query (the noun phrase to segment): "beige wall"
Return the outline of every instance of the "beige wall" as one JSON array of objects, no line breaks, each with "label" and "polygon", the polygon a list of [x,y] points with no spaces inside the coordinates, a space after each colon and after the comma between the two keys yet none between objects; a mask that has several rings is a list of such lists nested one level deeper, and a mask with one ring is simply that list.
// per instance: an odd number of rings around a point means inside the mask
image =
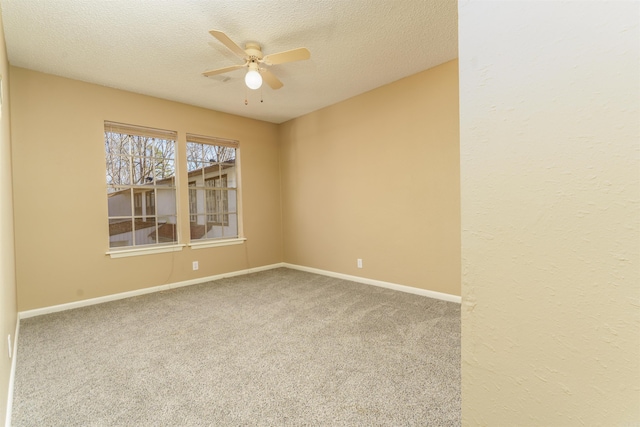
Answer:
[{"label": "beige wall", "polygon": [[[284,262],[456,295],[460,295],[460,230],[458,93],[457,60],[447,63],[285,123],[280,126],[283,200]],[[363,259],[363,269],[356,268],[357,258]]]},{"label": "beige wall", "polygon": [[640,164],[639,160],[640,44],[638,2],[494,2],[461,2],[459,8],[463,308],[462,313],[462,376],[463,426],[628,426],[640,424]]},{"label": "beige wall", "polygon": [[11,160],[9,90],[9,66],[7,60],[2,19],[0,14],[0,68],[2,99],[0,126],[0,423],[4,423],[6,412],[6,404],[8,395],[11,364],[7,349],[8,345],[7,336],[11,336],[13,343],[17,318],[15,262],[14,245],[12,175]]},{"label": "beige wall", "polygon": [[[278,135],[276,125],[31,71],[11,67],[13,166],[18,297],[19,310],[27,310],[277,263],[282,261]],[[103,131],[103,120],[113,121],[179,131],[179,147],[183,146],[186,132],[239,140],[241,145],[242,189],[246,243],[241,245],[195,250],[186,248],[180,252],[114,259],[106,255],[108,236]],[[188,209],[187,193],[179,193],[179,214],[185,219]],[[188,224],[184,221],[181,230],[183,236],[188,236]],[[198,259],[200,270],[192,271],[191,264]],[[184,182],[187,173],[183,169],[178,175]]]},{"label": "beige wall", "polygon": [[[282,261],[452,294],[459,295],[459,209],[457,65],[454,61],[279,126],[22,69],[12,68],[13,151],[16,213],[18,304],[22,311],[270,264]],[[105,255],[107,235],[102,133],[104,119],[179,131],[179,144],[183,144],[185,131],[241,140],[245,245],[127,258],[114,260]],[[187,215],[187,194],[180,194],[180,214]],[[356,258],[364,259],[364,269],[355,269]],[[191,261],[199,260],[200,271],[191,271]],[[286,196],[280,212],[280,185]]]}]

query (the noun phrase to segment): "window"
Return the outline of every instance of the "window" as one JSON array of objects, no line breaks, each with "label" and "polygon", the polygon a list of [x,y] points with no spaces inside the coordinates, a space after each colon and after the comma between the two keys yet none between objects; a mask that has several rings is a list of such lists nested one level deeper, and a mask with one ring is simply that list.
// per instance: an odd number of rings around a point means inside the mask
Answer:
[{"label": "window", "polygon": [[175,150],[176,132],[147,128],[105,121],[105,131],[106,175],[110,248],[165,244],[177,242],[175,163]]},{"label": "window", "polygon": [[237,164],[238,142],[202,136],[187,134],[187,168],[189,179],[189,211],[191,224],[190,229],[190,240],[227,239],[239,237],[238,196],[239,169]]}]

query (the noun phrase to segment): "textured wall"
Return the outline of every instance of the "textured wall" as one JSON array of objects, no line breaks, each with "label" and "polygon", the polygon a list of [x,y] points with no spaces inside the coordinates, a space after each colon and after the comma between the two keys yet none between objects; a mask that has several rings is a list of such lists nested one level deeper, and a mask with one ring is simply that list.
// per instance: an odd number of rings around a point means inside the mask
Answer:
[{"label": "textured wall", "polygon": [[[12,67],[12,136],[15,197],[16,263],[19,307],[21,311],[193,279],[281,262],[282,258],[278,143],[276,125],[141,95]],[[245,243],[240,245],[194,250],[187,247],[178,252],[114,259],[106,255],[108,238],[104,142],[104,120],[114,121],[178,131],[178,156],[184,156],[185,132],[240,140]],[[179,216],[188,218],[188,193],[182,190],[179,194]],[[182,236],[189,236],[188,223],[183,221],[181,228]],[[178,170],[178,179],[186,181],[186,169]],[[199,260],[199,271],[192,271],[193,260]]]},{"label": "textured wall", "polygon": [[[458,84],[457,61],[452,61],[280,125],[284,245],[284,261],[295,264],[456,295],[460,295],[460,234]],[[356,268],[356,258],[363,258],[363,269]]]},{"label": "textured wall", "polygon": [[639,105],[640,101],[639,30],[640,5],[636,2],[466,2],[459,4],[462,229],[463,425],[504,426],[638,425],[640,421],[640,312]]},{"label": "textured wall", "polygon": [[11,335],[13,342],[17,318],[15,262],[14,245],[13,202],[10,133],[9,85],[9,66],[7,61],[1,15],[0,17],[0,67],[2,99],[0,126],[0,424],[4,423],[11,364],[11,360],[8,356],[7,347],[7,336]]}]

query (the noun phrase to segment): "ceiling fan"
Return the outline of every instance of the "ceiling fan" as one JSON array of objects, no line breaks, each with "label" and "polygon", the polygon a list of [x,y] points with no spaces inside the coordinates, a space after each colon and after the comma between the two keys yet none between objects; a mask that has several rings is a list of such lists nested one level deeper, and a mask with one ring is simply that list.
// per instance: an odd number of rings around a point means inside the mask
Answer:
[{"label": "ceiling fan", "polygon": [[245,76],[245,83],[251,89],[257,89],[261,87],[263,79],[273,89],[278,89],[282,87],[283,83],[263,65],[267,66],[309,59],[311,54],[307,48],[299,48],[263,56],[260,45],[256,43],[247,43],[244,50],[221,31],[211,29],[210,33],[229,49],[246,62],[241,65],[236,65],[207,71],[202,74],[206,77],[221,74],[243,68],[247,68],[248,70]]}]

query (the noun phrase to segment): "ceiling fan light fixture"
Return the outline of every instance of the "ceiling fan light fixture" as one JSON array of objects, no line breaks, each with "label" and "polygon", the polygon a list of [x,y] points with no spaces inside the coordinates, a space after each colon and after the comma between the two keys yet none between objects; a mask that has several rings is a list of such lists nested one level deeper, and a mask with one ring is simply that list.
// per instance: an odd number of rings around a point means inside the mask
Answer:
[{"label": "ceiling fan light fixture", "polygon": [[270,87],[275,90],[279,89],[284,85],[274,74],[269,71],[268,67],[262,69],[261,64],[268,66],[309,59],[310,55],[309,49],[302,47],[263,56],[261,48],[259,44],[254,42],[248,42],[245,49],[240,47],[223,32],[218,30],[211,30],[210,33],[213,36],[231,51],[244,61],[244,65],[235,65],[217,69],[210,70],[202,73],[205,77],[208,77],[244,68],[248,68],[245,77],[245,83],[247,87],[253,90],[261,88],[263,81]]},{"label": "ceiling fan light fixture", "polygon": [[247,73],[245,77],[245,82],[248,88],[255,90],[260,88],[262,84],[262,77],[258,71],[251,69],[247,72]]}]

